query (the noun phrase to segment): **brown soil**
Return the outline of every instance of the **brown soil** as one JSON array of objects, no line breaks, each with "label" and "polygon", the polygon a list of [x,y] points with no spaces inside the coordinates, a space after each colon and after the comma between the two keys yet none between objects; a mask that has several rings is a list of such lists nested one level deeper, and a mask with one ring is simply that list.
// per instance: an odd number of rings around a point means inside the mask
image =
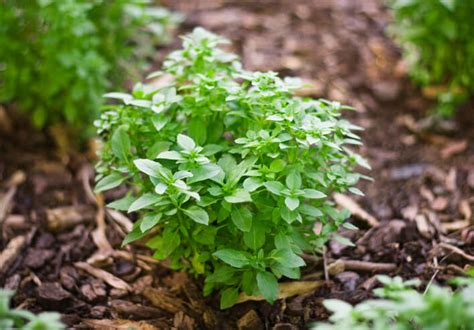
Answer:
[{"label": "brown soil", "polygon": [[[308,257],[309,265],[303,274],[306,280],[324,280],[324,264],[329,265],[328,280],[319,288],[271,305],[264,302],[246,302],[225,311],[219,311],[217,296],[204,299],[200,293],[201,281],[188,278],[185,274],[170,271],[165,264],[144,261],[147,250],[137,245],[120,251],[120,243],[129,220],[104,211],[102,203],[89,193],[94,171],[85,154],[68,155],[68,147],[52,141],[64,141],[61,129],[49,134],[35,132],[25,124],[25,118],[0,110],[0,222],[2,226],[0,245],[4,257],[8,246],[10,255],[0,270],[0,286],[16,290],[14,305],[34,311],[59,310],[68,326],[103,327],[133,326],[139,328],[205,328],[282,329],[305,328],[313,322],[328,317],[320,302],[327,297],[340,298],[353,303],[369,298],[376,283],[373,275],[382,273],[443,283],[447,278],[461,274],[474,260],[474,234],[472,210],[474,203],[474,114],[471,104],[463,107],[449,125],[422,121],[433,101],[423,96],[430,93],[416,88],[409,81],[398,49],[384,32],[390,17],[377,0],[277,1],[207,1],[167,0],[170,6],[185,13],[187,17],[181,32],[186,32],[199,25],[230,38],[247,69],[276,71],[284,75],[301,76],[315,86],[305,91],[307,95],[337,100],[355,107],[358,111],[345,113],[350,120],[364,128],[362,153],[374,168],[369,174],[375,181],[360,183],[366,197],[351,197],[367,215],[355,209],[351,221],[361,230],[340,232],[357,244],[350,248],[335,241],[328,242],[325,262]],[[375,220],[381,223],[377,226],[369,224]]]}]

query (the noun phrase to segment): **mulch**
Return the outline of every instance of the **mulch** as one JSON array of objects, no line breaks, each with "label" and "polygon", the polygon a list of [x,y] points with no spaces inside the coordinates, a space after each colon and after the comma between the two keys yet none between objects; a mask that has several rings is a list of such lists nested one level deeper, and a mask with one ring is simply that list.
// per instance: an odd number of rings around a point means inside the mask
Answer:
[{"label": "mulch", "polygon": [[[462,107],[453,120],[444,123],[426,120],[426,111],[433,105],[430,90],[417,88],[408,80],[406,65],[400,58],[400,51],[386,34],[385,29],[390,20],[387,10],[377,0],[277,1],[203,1],[171,0],[163,2],[187,15],[180,32],[186,32],[199,25],[233,40],[232,50],[241,55],[245,68],[255,70],[273,70],[285,76],[300,76],[313,86],[302,91],[303,95],[333,99],[353,106],[358,110],[344,114],[353,122],[365,128],[361,135],[365,144],[360,150],[374,168],[368,173],[375,181],[359,184],[366,197],[340,195],[335,200],[339,205],[350,208],[353,214],[350,220],[360,231],[341,230],[339,234],[353,241],[355,246],[346,246],[335,240],[328,243],[323,259],[305,255],[308,266],[303,273],[303,280],[321,282],[317,289],[307,290],[271,305],[265,302],[245,302],[225,311],[219,311],[218,296],[201,297],[202,279],[171,271],[165,263],[152,260],[145,247],[137,245],[120,249],[120,242],[134,220],[104,208],[104,203],[113,198],[113,194],[106,195],[105,200],[92,194],[93,174],[93,155],[72,151],[62,128],[55,128],[47,132],[36,132],[27,125],[27,119],[10,107],[0,109],[0,286],[15,290],[14,305],[36,312],[51,310],[60,312],[66,325],[101,328],[132,327],[147,329],[237,328],[242,329],[295,329],[308,327],[312,322],[326,319],[328,315],[320,303],[327,298],[337,298],[356,303],[371,297],[371,291],[377,284],[375,274],[399,275],[405,278],[417,277],[426,283],[443,283],[451,277],[461,275],[468,266],[474,264],[474,231],[472,210],[474,203],[474,115],[472,102]],[[158,51],[165,54],[179,43]]]}]

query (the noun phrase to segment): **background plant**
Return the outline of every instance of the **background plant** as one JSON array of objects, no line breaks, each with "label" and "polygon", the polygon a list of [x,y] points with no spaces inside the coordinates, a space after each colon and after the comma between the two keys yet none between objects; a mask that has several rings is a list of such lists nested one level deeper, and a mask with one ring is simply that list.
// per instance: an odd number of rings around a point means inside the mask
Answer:
[{"label": "background plant", "polygon": [[0,3],[0,44],[2,49],[0,53],[0,102],[15,102],[20,109],[31,112],[33,123],[39,127],[64,120],[78,130],[87,129],[98,116],[103,94],[107,89],[120,87],[130,70],[128,62],[139,63],[149,56],[157,42],[167,41],[169,29],[179,21],[180,17],[161,7],[151,7],[143,0],[121,0],[115,1],[95,0],[91,1],[79,0],[5,0]]},{"label": "background plant", "polygon": [[0,289],[0,329],[47,330],[61,330],[66,328],[60,321],[60,316],[58,313],[46,312],[36,315],[26,310],[10,309],[10,300],[13,292],[4,289]]},{"label": "background plant", "polygon": [[[221,293],[221,307],[226,308],[234,304],[240,291],[250,295],[263,295],[270,303],[278,298],[277,278],[298,278],[305,261],[298,255],[305,251],[315,252],[347,218],[347,211],[336,209],[327,196],[335,191],[349,190],[361,194],[354,186],[361,176],[352,170],[358,164],[368,167],[363,159],[349,150],[345,145],[360,144],[359,139],[352,131],[359,128],[340,118],[340,110],[348,108],[336,102],[298,98],[291,95],[300,83],[294,79],[280,79],[275,73],[245,72],[235,55],[224,52],[218,46],[228,41],[198,27],[183,39],[183,49],[171,53],[164,63],[163,72],[156,72],[152,77],[168,75],[169,84],[137,84],[131,94],[111,93],[107,97],[118,99],[123,104],[107,106],[96,125],[104,143],[98,164],[96,192],[105,191],[121,185],[133,187],[126,196],[108,205],[117,209],[140,213],[140,217],[126,238],[124,245],[147,236],[147,245],[155,251],[154,256],[159,259],[169,258],[173,268],[206,275],[204,294],[218,288]],[[316,221],[321,224],[321,231],[312,230]]]},{"label": "background plant", "polygon": [[374,290],[376,296],[383,299],[365,301],[355,306],[339,300],[325,300],[323,305],[334,314],[329,319],[331,323],[319,323],[313,329],[318,330],[355,329],[359,330],[382,329],[425,329],[454,330],[471,329],[474,322],[474,279],[463,278],[456,281],[462,286],[458,291],[452,292],[450,288],[445,288],[434,285],[429,287],[425,294],[418,292],[410,287],[420,284],[416,279],[404,283],[400,277],[392,278],[384,276],[379,276],[379,281],[383,283],[385,287]]},{"label": "background plant", "polygon": [[438,100],[437,113],[446,116],[451,116],[454,112],[457,105],[474,92],[474,40],[472,36],[474,32],[474,22],[472,18],[474,14],[474,2],[462,0],[389,0],[388,2],[393,10],[394,20],[390,31],[395,35],[403,50],[405,59],[408,61],[412,78],[423,86],[439,85],[443,87],[438,94]]}]

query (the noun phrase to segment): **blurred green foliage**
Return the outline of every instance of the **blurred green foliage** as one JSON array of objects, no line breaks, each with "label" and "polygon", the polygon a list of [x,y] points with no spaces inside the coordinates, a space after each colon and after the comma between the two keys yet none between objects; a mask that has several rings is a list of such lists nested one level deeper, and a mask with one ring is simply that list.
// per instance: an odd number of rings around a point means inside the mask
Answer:
[{"label": "blurred green foliage", "polygon": [[14,309],[10,309],[10,300],[13,295],[13,292],[4,289],[0,289],[0,329],[4,330],[11,329],[36,330],[60,330],[65,329],[65,326],[61,323],[59,314],[55,312],[46,312],[36,315],[26,310]]},{"label": "blurred green foliage", "polygon": [[118,0],[114,1],[98,0],[5,0],[0,2],[0,102],[15,102],[20,109],[31,112],[33,124],[38,127],[65,121],[73,128],[85,135],[99,112],[103,93],[110,88],[118,88],[123,82],[124,78],[130,74],[127,63],[134,62],[133,68],[153,52],[153,47],[159,41],[167,41],[169,29],[179,21],[180,17],[161,7],[152,7],[142,0]]},{"label": "blurred green foliage", "polygon": [[439,85],[443,87],[437,95],[438,100],[437,113],[443,116],[452,116],[459,104],[474,93],[474,1],[470,0],[387,0],[393,10],[394,20],[390,30],[402,46],[405,59],[409,62],[411,76],[417,82],[424,86]]},{"label": "blurred green foliage", "polygon": [[375,289],[374,293],[379,299],[367,300],[355,306],[339,300],[330,299],[323,302],[324,306],[333,313],[329,319],[330,323],[317,323],[312,330],[345,330],[349,329],[360,330],[383,330],[387,329],[406,330],[418,329],[433,330],[466,330],[473,329],[474,321],[474,278],[456,278],[454,283],[460,287],[454,293],[451,289],[435,285],[429,286],[425,293],[421,293],[410,287],[420,284],[418,280],[403,281],[400,277],[390,278],[386,276],[378,276],[379,281],[384,284],[383,288]]}]

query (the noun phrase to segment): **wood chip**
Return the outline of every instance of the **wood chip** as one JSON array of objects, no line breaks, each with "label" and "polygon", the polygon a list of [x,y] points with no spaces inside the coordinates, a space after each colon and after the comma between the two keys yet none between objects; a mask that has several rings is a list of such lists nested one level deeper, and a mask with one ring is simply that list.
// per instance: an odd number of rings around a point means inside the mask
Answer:
[{"label": "wood chip", "polygon": [[87,326],[94,329],[129,329],[152,330],[156,330],[163,329],[161,326],[157,327],[145,321],[136,321],[120,319],[110,320],[106,319],[102,320],[90,319],[83,319],[82,322]]},{"label": "wood chip", "polygon": [[12,202],[17,190],[17,186],[21,184],[26,180],[26,174],[22,171],[15,171],[12,175],[7,181],[7,185],[8,189],[6,193],[0,196],[0,224],[2,223],[10,210]]},{"label": "wood chip", "polygon": [[46,210],[46,217],[48,229],[53,232],[60,232],[78,225],[82,223],[91,222],[94,218],[95,212],[94,208],[88,205],[75,205],[73,206],[67,206],[50,209]]},{"label": "wood chip", "polygon": [[355,260],[348,260],[340,259],[334,262],[339,262],[343,264],[345,270],[349,270],[369,272],[391,272],[397,270],[397,265],[393,263],[380,263],[363,261]]},{"label": "wood chip", "polygon": [[443,250],[457,255],[471,262],[474,262],[474,256],[468,254],[462,250],[461,249],[449,244],[445,243],[440,243],[435,247],[435,251]]},{"label": "wood chip", "polygon": [[454,155],[461,153],[465,151],[468,145],[467,140],[463,140],[459,141],[454,141],[452,142],[447,146],[441,150],[441,156],[443,159],[447,159],[452,157]]},{"label": "wood chip", "polygon": [[240,330],[264,329],[264,326],[261,320],[255,310],[252,309],[242,316],[237,322],[237,328]]},{"label": "wood chip", "polygon": [[26,242],[26,236],[21,235],[11,239],[5,249],[1,252],[0,257],[0,273],[6,272],[9,268],[13,262],[18,256],[23,248]]},{"label": "wood chip", "polygon": [[187,304],[182,300],[176,297],[169,294],[168,292],[161,288],[153,288],[149,287],[144,289],[142,294],[151,302],[153,306],[170,313],[175,314],[181,311],[186,311],[188,308]]},{"label": "wood chip", "polygon": [[[298,295],[302,295],[313,291],[324,284],[324,281],[295,281],[289,282],[279,283],[279,290],[278,299],[286,299],[286,298]],[[242,303],[248,301],[262,301],[266,299],[262,296],[249,296],[244,293],[241,293],[238,298],[236,303]]]},{"label": "wood chip", "polygon": [[93,267],[85,262],[75,262],[74,266],[87,272],[97,278],[101,279],[108,284],[114,288],[131,291],[131,287],[124,281],[118,278],[110,273],[98,268]]},{"label": "wood chip", "polygon": [[340,206],[349,210],[353,216],[354,216],[366,221],[370,226],[376,226],[380,223],[375,217],[371,215],[363,209],[359,204],[349,197],[345,195],[336,192],[333,196],[336,203]]}]

